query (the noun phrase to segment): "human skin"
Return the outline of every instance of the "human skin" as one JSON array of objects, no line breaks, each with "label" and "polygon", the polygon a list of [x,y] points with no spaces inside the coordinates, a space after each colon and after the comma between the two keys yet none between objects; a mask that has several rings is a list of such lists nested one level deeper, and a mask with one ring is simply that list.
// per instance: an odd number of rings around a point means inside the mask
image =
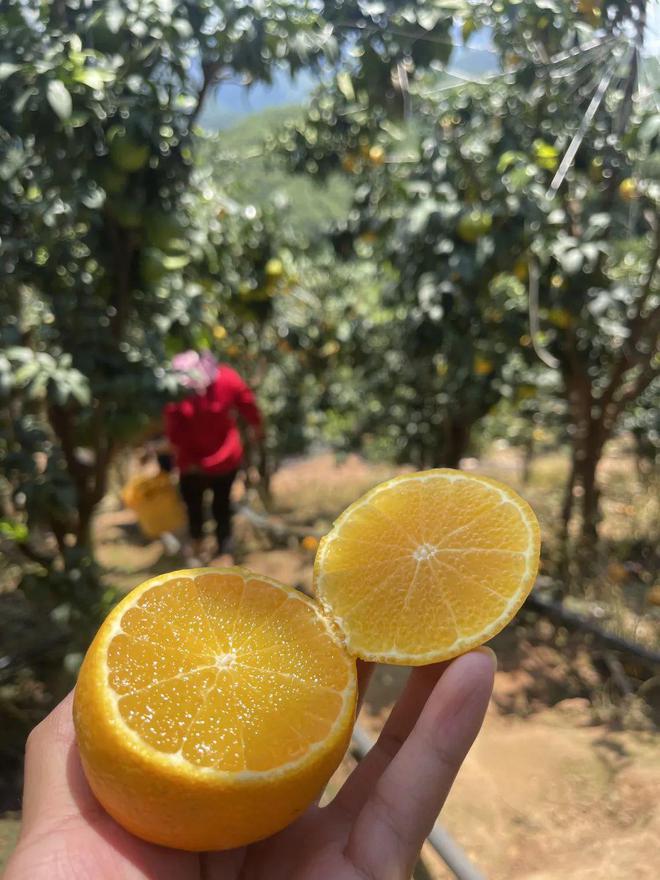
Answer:
[{"label": "human skin", "polygon": [[[22,829],[18,845],[7,867],[4,880],[242,880],[408,880],[425,839],[445,801],[457,773],[480,728],[492,689],[496,658],[490,649],[480,648],[450,662],[415,668],[372,750],[353,771],[333,801],[323,808],[313,804],[301,818],[275,836],[240,849],[223,852],[193,853],[164,848],[140,840],[124,830],[99,806],[86,781],[78,754],[72,720],[72,693],[31,733],[27,745]],[[361,692],[365,691],[372,669],[368,664],[359,664]]]}]

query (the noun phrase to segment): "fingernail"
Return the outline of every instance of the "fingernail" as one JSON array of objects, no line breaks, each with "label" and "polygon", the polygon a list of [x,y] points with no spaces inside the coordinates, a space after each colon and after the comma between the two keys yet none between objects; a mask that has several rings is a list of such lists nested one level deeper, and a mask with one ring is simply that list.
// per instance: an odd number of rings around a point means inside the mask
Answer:
[{"label": "fingernail", "polygon": [[476,651],[484,654],[488,656],[491,660],[493,667],[494,671],[497,671],[498,664],[497,657],[494,651],[490,647],[483,645],[476,648]]}]

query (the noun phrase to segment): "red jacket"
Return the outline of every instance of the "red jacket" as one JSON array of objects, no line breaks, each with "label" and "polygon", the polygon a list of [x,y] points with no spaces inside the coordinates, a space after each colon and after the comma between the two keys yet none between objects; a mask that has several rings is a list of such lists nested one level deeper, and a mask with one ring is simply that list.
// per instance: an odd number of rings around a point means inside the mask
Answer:
[{"label": "red jacket", "polygon": [[165,432],[175,452],[177,465],[181,472],[197,469],[210,474],[228,473],[240,467],[243,455],[243,448],[239,431],[233,416],[236,411],[250,424],[257,428],[261,427],[261,417],[252,392],[238,374],[227,365],[220,365],[215,379],[204,393],[192,395],[179,402],[168,404],[165,409]]}]

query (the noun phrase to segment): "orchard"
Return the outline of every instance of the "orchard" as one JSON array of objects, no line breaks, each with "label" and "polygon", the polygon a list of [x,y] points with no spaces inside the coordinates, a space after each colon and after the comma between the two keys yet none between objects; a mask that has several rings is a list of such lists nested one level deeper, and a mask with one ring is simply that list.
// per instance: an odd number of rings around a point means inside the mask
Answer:
[{"label": "orchard", "polygon": [[[381,479],[430,468],[458,468],[513,483],[538,512],[544,541],[537,587],[503,639],[501,705],[530,678],[504,711],[524,716],[563,701],[590,699],[591,723],[656,729],[659,599],[657,547],[660,362],[660,77],[655,0],[283,0],[125,0],[6,0],[0,7],[0,718],[6,734],[7,795],[0,785],[0,811],[17,808],[24,735],[71,688],[92,635],[125,592],[149,577],[192,566],[186,527],[171,542],[141,534],[125,490],[129,475],[156,467],[175,497],[183,489],[175,461],[162,454],[167,410],[189,399],[190,385],[172,361],[185,352],[209,353],[235,370],[254,393],[261,426],[238,424],[246,448],[231,499],[235,522],[232,558],[310,591],[318,543],[344,508]],[[553,650],[558,678],[535,682]]]},{"label": "orchard", "polygon": [[[317,95],[305,123],[293,125],[281,142],[296,170],[326,173],[337,168],[358,177],[352,212],[338,238],[340,254],[351,259],[375,259],[393,275],[382,291],[382,303],[397,309],[387,353],[398,380],[410,368],[410,390],[403,394],[406,426],[412,435],[403,441],[404,455],[421,445],[420,463],[455,465],[469,448],[470,434],[498,401],[514,399],[535,383],[539,370],[554,371],[567,414],[573,461],[563,512],[568,525],[576,485],[579,489],[582,543],[594,546],[599,518],[597,468],[606,442],[613,436],[629,408],[650,388],[657,388],[658,292],[660,288],[657,163],[660,129],[657,107],[643,89],[642,47],[645,4],[518,3],[501,4],[500,16],[489,4],[473,6],[462,31],[466,45],[477,28],[491,26],[499,70],[484,84],[448,84],[440,73],[415,69],[408,73],[405,99],[412,120],[381,118],[382,105],[345,74]],[[391,411],[384,405],[384,430],[391,430]],[[390,381],[384,382],[382,401],[391,391]]]}]

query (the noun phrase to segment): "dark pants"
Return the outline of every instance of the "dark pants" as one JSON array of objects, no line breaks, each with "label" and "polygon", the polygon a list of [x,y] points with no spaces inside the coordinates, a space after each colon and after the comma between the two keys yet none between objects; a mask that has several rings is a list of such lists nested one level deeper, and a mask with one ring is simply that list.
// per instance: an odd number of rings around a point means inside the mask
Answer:
[{"label": "dark pants", "polygon": [[236,471],[225,474],[187,473],[180,476],[180,490],[188,515],[190,535],[194,539],[202,538],[204,519],[204,492],[209,489],[212,493],[212,502],[211,509],[216,525],[216,531],[218,550],[222,553],[231,535],[231,520],[230,497],[231,487],[236,475]]}]

